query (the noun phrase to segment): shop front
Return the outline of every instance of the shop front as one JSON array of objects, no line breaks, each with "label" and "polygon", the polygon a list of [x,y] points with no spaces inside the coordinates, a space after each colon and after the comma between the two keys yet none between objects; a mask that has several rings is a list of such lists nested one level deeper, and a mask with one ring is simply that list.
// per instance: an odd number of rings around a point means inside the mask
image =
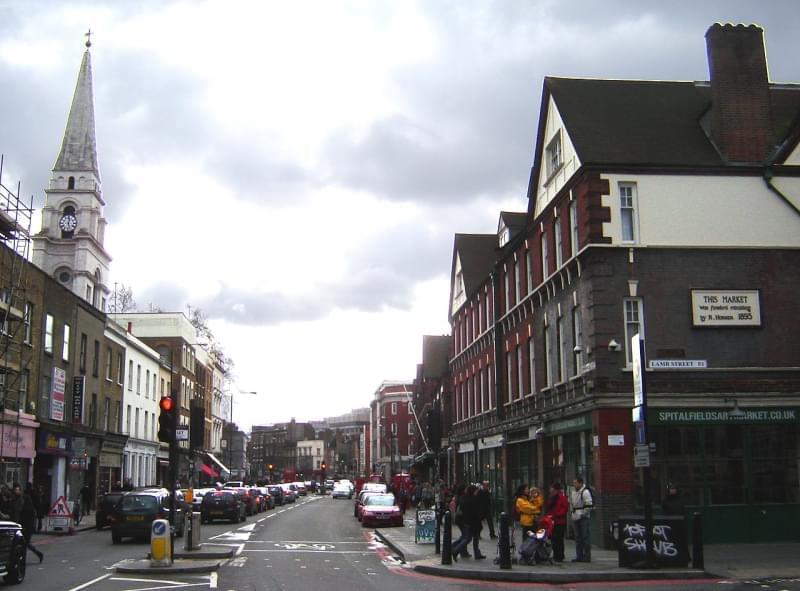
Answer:
[{"label": "shop front", "polygon": [[40,427],[37,437],[36,459],[34,463],[34,487],[42,487],[49,504],[54,503],[60,496],[64,496],[66,492],[68,465],[69,461],[72,456],[72,436],[48,425],[47,427]]},{"label": "shop front", "polygon": [[495,515],[499,515],[504,509],[504,502],[508,494],[503,476],[504,472],[503,450],[504,438],[502,434],[478,438],[477,443],[477,461],[476,478],[470,482],[479,483],[485,481],[489,481],[489,488],[493,505],[492,509]]},{"label": "shop front", "polygon": [[543,486],[548,487],[551,482],[558,481],[565,485],[569,485],[576,476],[580,476],[588,483],[592,483],[592,418],[591,413],[586,413],[544,423],[543,454]]},{"label": "shop front", "polygon": [[35,434],[39,423],[29,419],[19,416],[12,411],[4,410],[3,419],[0,425],[0,455],[2,459],[0,466],[0,481],[10,486],[15,482],[23,484],[31,480],[33,475],[31,467],[35,457]]},{"label": "shop front", "polygon": [[457,449],[458,455],[457,462],[457,484],[467,484],[475,481],[477,472],[477,458],[474,441],[459,443]]},{"label": "shop front", "polygon": [[729,408],[668,408],[650,409],[648,416],[648,434],[653,448],[651,452],[653,497],[661,500],[669,483],[676,486],[689,514],[699,510],[703,515],[705,541],[718,543],[782,541],[800,540],[800,451],[800,407],[742,408]]},{"label": "shop front", "polygon": [[98,464],[97,479],[95,493],[95,498],[115,488],[118,483],[122,481],[122,459],[124,446],[124,442],[108,439],[104,439],[98,457]]}]

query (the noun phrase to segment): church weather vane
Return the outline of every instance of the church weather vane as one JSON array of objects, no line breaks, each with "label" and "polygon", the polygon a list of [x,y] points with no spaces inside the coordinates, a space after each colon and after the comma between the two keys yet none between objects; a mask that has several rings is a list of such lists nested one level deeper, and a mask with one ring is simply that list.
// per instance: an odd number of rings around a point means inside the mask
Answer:
[{"label": "church weather vane", "polygon": [[91,38],[92,32],[90,28],[84,35],[86,38],[85,47],[90,48],[92,44],[91,42]]}]

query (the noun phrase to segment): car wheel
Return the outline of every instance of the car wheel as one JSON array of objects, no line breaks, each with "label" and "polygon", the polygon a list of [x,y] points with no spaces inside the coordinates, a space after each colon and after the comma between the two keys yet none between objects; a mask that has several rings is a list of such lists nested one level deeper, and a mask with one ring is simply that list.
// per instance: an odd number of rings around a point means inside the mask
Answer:
[{"label": "car wheel", "polygon": [[9,558],[8,571],[4,577],[4,581],[9,584],[17,584],[22,583],[25,577],[26,569],[26,545],[23,541],[15,545]]},{"label": "car wheel", "polygon": [[121,536],[112,532],[112,544],[117,544],[121,543]]}]

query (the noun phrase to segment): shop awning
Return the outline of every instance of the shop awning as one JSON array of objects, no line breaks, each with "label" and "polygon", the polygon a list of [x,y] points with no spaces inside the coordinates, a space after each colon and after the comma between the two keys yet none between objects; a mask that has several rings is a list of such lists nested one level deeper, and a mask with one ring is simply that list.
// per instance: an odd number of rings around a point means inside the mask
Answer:
[{"label": "shop awning", "polygon": [[229,474],[231,473],[229,469],[218,459],[212,454],[206,452],[204,455],[208,457],[208,458],[221,472],[225,472]]}]

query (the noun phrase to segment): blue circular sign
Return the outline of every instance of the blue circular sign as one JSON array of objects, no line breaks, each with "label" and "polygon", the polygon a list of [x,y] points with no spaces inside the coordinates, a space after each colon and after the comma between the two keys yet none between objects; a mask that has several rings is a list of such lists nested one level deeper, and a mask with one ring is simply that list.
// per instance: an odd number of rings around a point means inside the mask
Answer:
[{"label": "blue circular sign", "polygon": [[153,523],[152,530],[154,535],[164,535],[166,528],[166,524],[161,521],[156,521]]}]

